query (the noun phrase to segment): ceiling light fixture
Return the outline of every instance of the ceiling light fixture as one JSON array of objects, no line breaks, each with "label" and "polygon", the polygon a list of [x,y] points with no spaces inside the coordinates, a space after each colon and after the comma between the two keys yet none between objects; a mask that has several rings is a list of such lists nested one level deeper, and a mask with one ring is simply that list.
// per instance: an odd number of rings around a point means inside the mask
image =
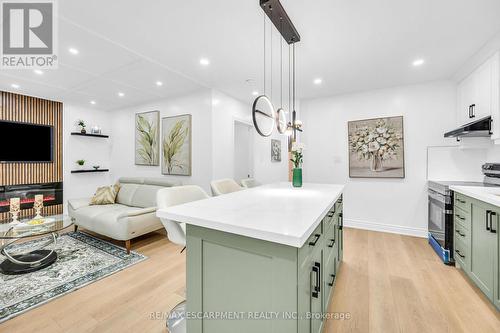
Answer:
[{"label": "ceiling light fixture", "polygon": [[126,95],[122,92],[118,92],[118,96],[120,97],[124,97]]},{"label": "ceiling light fixture", "polygon": [[[297,141],[297,132],[302,132],[302,122],[297,119],[297,115],[295,107],[296,103],[296,84],[295,75],[296,71],[295,60],[295,44],[300,41],[300,36],[285,10],[279,0],[261,0],[260,5],[265,14],[264,19],[264,95],[258,97],[254,102],[252,115],[255,127],[258,133],[263,136],[271,136],[272,130],[266,131],[272,119],[273,126],[277,121],[278,132],[289,135],[288,146],[290,152],[293,143]],[[271,101],[266,95],[266,18],[269,18],[283,38],[289,46],[289,101],[288,105],[291,115],[290,121],[286,121],[287,112],[283,109],[282,100],[282,95],[280,99],[281,106],[278,110],[278,116],[276,116]],[[272,30],[271,33],[271,97],[272,100],[272,66],[273,62],[272,51]],[[282,82],[282,69],[281,67],[280,76]],[[259,125],[263,126],[266,130],[264,132]],[[260,99],[268,100],[265,102]],[[293,57],[291,56],[292,52],[293,49]],[[282,55],[282,49],[280,54]]]},{"label": "ceiling light fixture", "polygon": [[12,85],[11,83],[11,87],[15,89],[19,89],[21,87],[17,84],[13,83]]},{"label": "ceiling light fixture", "polygon": [[156,85],[158,86],[162,86],[163,84],[164,83],[160,81],[156,81]]},{"label": "ceiling light fixture", "polygon": [[423,65],[425,62],[425,60],[424,59],[417,59],[413,61],[412,64],[415,68],[416,67]]},{"label": "ceiling light fixture", "polygon": [[200,64],[204,66],[208,66],[210,63],[209,59],[205,58],[201,58],[199,62]]},{"label": "ceiling light fixture", "polygon": [[42,75],[44,72],[43,71],[39,69],[35,69],[34,72],[34,73],[38,75]]},{"label": "ceiling light fixture", "polygon": [[91,100],[90,103],[91,105],[95,105],[97,103],[93,100]]},{"label": "ceiling light fixture", "polygon": [[258,94],[258,91],[253,91],[252,94],[254,96],[258,96],[259,92]]},{"label": "ceiling light fixture", "polygon": [[314,79],[313,83],[316,85],[318,85],[322,84],[323,80],[321,78],[318,78]]},{"label": "ceiling light fixture", "polygon": [[78,49],[74,48],[69,48],[68,50],[71,54],[75,55],[79,54],[79,53]]}]

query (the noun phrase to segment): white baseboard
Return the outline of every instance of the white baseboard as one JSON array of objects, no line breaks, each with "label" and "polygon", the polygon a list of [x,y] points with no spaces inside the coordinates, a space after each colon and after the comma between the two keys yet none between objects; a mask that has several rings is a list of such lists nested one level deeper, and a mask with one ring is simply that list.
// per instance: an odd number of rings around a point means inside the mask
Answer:
[{"label": "white baseboard", "polygon": [[380,223],[364,221],[349,219],[344,219],[344,226],[347,227],[375,231],[392,233],[412,236],[426,238],[428,237],[428,232],[427,228],[419,228],[404,226],[384,224]]}]

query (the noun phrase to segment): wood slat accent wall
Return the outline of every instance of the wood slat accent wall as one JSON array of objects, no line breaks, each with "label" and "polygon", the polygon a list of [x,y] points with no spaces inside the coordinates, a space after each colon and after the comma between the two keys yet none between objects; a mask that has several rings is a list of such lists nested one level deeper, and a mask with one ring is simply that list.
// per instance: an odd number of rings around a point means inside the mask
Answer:
[{"label": "wood slat accent wall", "polygon": [[[1,91],[0,94],[0,120],[16,121],[37,124],[49,125],[53,126],[54,143],[53,162],[49,163],[4,163],[0,164],[0,185],[34,184],[52,182],[63,182],[63,104],[60,102],[53,101]],[[50,207],[45,207],[44,210],[53,214],[62,213],[62,204]],[[19,147],[19,149],[36,149],[36,142],[30,147]],[[15,137],[13,140],[10,144],[15,144]],[[8,144],[4,142],[1,144]]]}]

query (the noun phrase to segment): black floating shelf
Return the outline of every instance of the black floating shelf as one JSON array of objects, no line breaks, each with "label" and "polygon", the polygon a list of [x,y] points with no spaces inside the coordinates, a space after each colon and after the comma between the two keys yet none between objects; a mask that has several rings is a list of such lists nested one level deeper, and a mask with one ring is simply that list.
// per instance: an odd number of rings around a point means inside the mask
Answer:
[{"label": "black floating shelf", "polygon": [[107,172],[110,170],[108,169],[88,169],[84,170],[72,170],[71,173],[84,173],[101,172]]},{"label": "black floating shelf", "polygon": [[108,135],[96,134],[90,134],[84,133],[86,134],[79,132],[71,132],[71,135],[83,136],[94,137],[105,138],[109,138],[109,136]]}]

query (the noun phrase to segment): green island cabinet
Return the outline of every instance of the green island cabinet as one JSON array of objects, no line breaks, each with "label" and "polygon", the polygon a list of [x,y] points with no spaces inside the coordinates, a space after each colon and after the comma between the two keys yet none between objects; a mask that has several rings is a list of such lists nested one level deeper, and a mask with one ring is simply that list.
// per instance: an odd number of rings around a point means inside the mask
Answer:
[{"label": "green island cabinet", "polygon": [[192,333],[321,333],[325,317],[343,255],[342,195],[332,206],[301,248],[266,241],[187,224],[187,332]]},{"label": "green island cabinet", "polygon": [[500,207],[495,206],[464,195],[455,191],[454,208],[454,255],[457,267],[461,268],[474,283],[500,311],[500,233],[498,233],[500,213]]}]

